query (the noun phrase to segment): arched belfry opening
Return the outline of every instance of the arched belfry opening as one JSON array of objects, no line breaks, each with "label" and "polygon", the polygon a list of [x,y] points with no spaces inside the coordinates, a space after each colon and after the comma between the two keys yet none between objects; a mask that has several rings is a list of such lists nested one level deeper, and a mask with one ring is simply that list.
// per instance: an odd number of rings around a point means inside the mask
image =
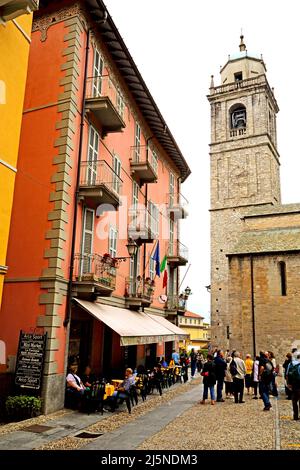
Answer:
[{"label": "arched belfry opening", "polygon": [[230,108],[229,114],[230,120],[230,128],[233,129],[246,128],[247,119],[247,115],[246,108],[245,106],[239,103],[234,105]]}]

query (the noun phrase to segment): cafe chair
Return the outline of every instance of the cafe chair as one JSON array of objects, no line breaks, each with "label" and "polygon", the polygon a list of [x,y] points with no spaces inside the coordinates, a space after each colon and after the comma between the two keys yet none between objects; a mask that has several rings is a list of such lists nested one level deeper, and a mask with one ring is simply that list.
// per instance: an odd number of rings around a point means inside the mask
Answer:
[{"label": "cafe chair", "polygon": [[102,382],[96,382],[91,385],[91,387],[87,387],[85,391],[84,398],[84,411],[85,411],[89,414],[96,411],[100,411],[103,416],[104,399],[105,391],[105,383],[104,381]]}]

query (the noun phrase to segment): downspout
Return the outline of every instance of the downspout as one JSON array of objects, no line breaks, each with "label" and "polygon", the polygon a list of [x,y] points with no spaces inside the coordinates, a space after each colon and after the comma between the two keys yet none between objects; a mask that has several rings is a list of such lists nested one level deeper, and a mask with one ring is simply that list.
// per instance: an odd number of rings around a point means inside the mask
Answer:
[{"label": "downspout", "polygon": [[256,353],[256,345],[255,326],[255,312],[254,285],[254,273],[253,256],[254,255],[250,254],[250,266],[251,286],[251,304],[252,322],[252,326],[253,346],[253,356],[255,359]]},{"label": "downspout", "polygon": [[64,322],[64,327],[67,327],[70,321],[71,316],[72,300],[73,275],[74,271],[74,260],[75,250],[76,236],[77,222],[79,190],[81,162],[83,143],[84,120],[85,112],[85,101],[87,78],[88,65],[88,61],[90,45],[90,34],[91,28],[88,28],[87,33],[87,39],[85,55],[84,80],[83,87],[83,95],[81,109],[80,131],[79,140],[78,163],[76,179],[76,188],[74,197],[74,201],[73,224],[72,232],[71,255],[70,260],[69,279],[67,295],[67,304]]}]

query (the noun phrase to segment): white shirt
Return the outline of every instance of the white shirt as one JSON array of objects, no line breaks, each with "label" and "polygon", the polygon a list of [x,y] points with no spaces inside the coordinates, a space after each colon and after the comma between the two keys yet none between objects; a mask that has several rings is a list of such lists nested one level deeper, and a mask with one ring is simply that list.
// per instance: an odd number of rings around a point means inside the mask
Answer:
[{"label": "white shirt", "polygon": [[235,361],[238,373],[233,377],[236,378],[241,379],[243,380],[246,373],[246,369],[244,361],[240,358],[238,357],[234,357],[234,361]]},{"label": "white shirt", "polygon": [[257,360],[255,360],[253,370],[253,380],[254,382],[258,382],[260,380],[258,379],[259,373],[259,361]]},{"label": "white shirt", "polygon": [[[75,374],[73,374],[69,373],[66,378],[67,383],[69,382],[74,383],[75,386],[81,388],[79,389],[84,389],[84,387],[85,386],[81,385],[81,379]],[[75,378],[77,379],[78,383],[76,382]],[[77,384],[79,383],[80,385]]]}]

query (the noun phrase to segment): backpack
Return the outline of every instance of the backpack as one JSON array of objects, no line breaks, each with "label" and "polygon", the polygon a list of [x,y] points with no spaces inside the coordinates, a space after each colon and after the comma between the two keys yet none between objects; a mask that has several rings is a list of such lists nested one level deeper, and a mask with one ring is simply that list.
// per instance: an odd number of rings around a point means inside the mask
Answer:
[{"label": "backpack", "polygon": [[232,361],[230,363],[229,369],[230,373],[233,377],[237,375],[238,373],[237,366],[236,362],[232,359]]},{"label": "backpack", "polygon": [[290,363],[288,369],[287,377],[287,381],[289,385],[293,385],[299,383],[300,383],[300,364],[294,364]]},{"label": "backpack", "polygon": [[262,374],[262,378],[264,382],[270,382],[272,381],[274,368],[272,362],[268,360],[269,361],[266,361],[264,365],[264,369]]}]

